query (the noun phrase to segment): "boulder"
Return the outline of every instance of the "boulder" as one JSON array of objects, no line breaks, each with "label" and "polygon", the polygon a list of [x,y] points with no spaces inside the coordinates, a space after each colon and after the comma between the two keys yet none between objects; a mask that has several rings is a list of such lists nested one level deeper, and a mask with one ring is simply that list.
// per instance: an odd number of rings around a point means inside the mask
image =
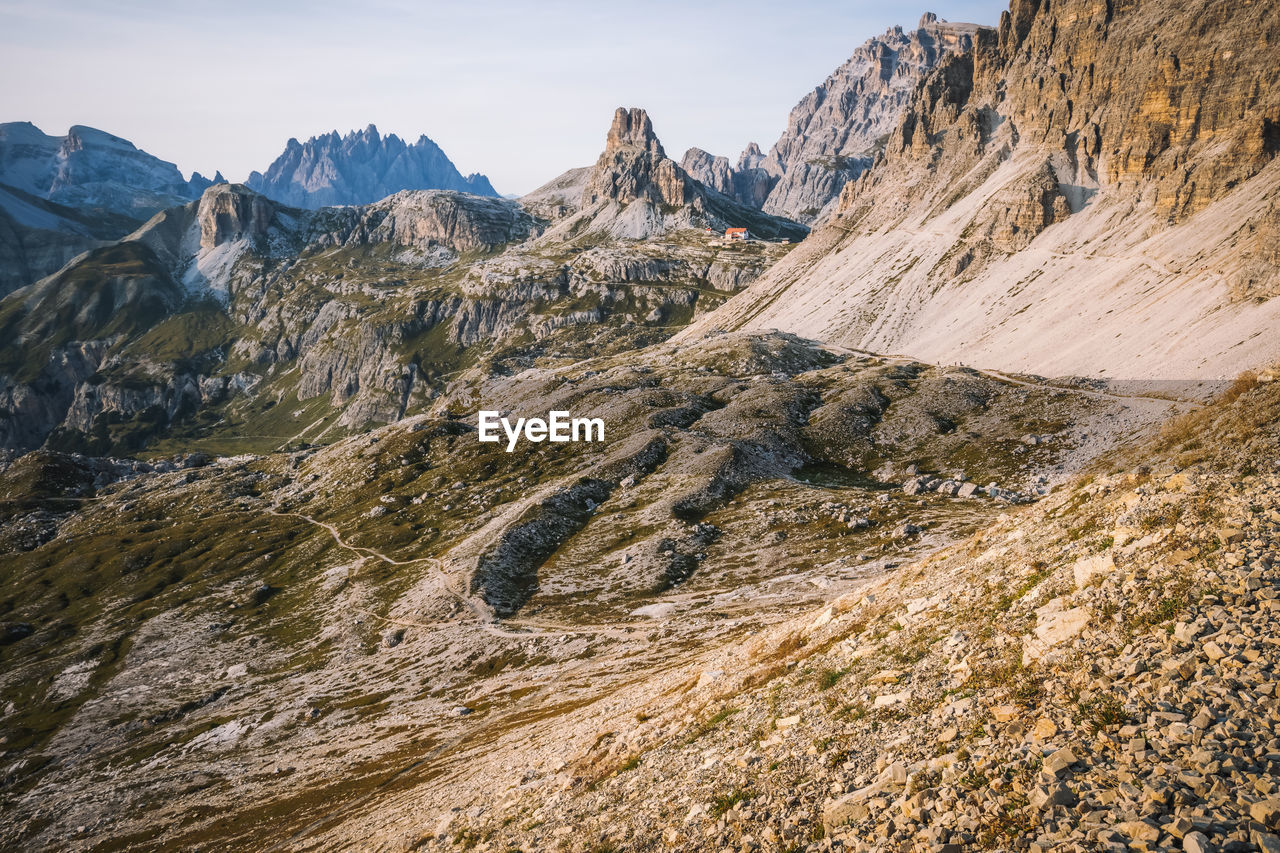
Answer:
[{"label": "boulder", "polygon": [[1078,559],[1073,566],[1073,577],[1077,588],[1084,588],[1095,577],[1110,575],[1116,571],[1114,559],[1110,553],[1103,553]]}]

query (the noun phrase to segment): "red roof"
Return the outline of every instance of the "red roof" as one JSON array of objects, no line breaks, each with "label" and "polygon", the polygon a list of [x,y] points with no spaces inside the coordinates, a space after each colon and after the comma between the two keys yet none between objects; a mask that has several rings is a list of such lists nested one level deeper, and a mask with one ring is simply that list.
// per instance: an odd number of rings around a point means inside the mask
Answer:
[{"label": "red roof", "polygon": [[740,233],[746,233],[747,229],[744,227],[738,227],[734,228],[730,228],[726,229],[726,234]]}]

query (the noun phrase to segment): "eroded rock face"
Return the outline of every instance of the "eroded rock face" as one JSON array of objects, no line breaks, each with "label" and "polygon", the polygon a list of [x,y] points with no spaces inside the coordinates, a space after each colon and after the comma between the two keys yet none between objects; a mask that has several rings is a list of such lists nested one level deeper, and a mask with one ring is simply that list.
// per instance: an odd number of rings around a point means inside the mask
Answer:
[{"label": "eroded rock face", "polygon": [[713,155],[696,147],[688,150],[682,159],[681,166],[693,178],[708,187],[750,207],[759,208],[763,206],[775,181],[774,176],[757,164],[764,158],[755,142],[751,143],[740,158],[736,168],[732,167],[726,157]]},{"label": "eroded rock face", "polygon": [[979,26],[947,23],[931,13],[924,15],[914,31],[896,27],[860,46],[845,63],[792,109],[786,130],[766,156],[754,141],[741,154],[736,169],[728,169],[728,161],[693,148],[685,156],[687,170],[697,178],[741,202],[796,221],[813,223],[826,217],[845,184],[870,167],[883,141],[900,119],[918,82],[946,56],[971,50]]},{"label": "eroded rock face", "polygon": [[[890,167],[864,190],[851,187],[841,209],[850,210],[873,186],[899,179],[899,169],[925,158],[938,163],[940,183],[953,179],[1004,143],[1011,148],[1034,146],[1054,156],[1062,184],[1089,179],[1149,196],[1173,219],[1192,214],[1268,164],[1280,148],[1280,102],[1273,64],[1241,46],[1250,42],[1272,44],[1280,31],[1280,14],[1267,4],[1228,6],[1206,2],[1183,2],[1171,11],[1168,4],[1136,2],[1117,4],[1015,2],[1003,16],[997,32],[981,31],[973,58],[952,58],[912,103],[884,152]],[[1197,27],[1197,37],[1168,42],[1159,35],[1170,30],[1170,15]]]},{"label": "eroded rock face", "polygon": [[257,238],[266,234],[271,222],[273,211],[271,204],[262,196],[247,190],[243,185],[224,185],[209,188],[202,197],[196,214],[200,232],[200,248],[207,250],[234,241]]},{"label": "eroded rock face", "polygon": [[605,155],[613,154],[623,149],[636,148],[659,157],[665,157],[665,152],[653,130],[651,120],[643,108],[619,108],[616,112],[610,129],[607,136]]},{"label": "eroded rock face", "polygon": [[689,175],[705,185],[727,195],[733,195],[733,177],[734,171],[727,158],[710,154],[702,149],[695,147],[685,152],[680,165]]},{"label": "eroded rock face", "polygon": [[681,206],[691,202],[695,194],[689,175],[673,161],[666,157],[645,110],[638,108],[618,108],[607,136],[606,147],[583,194],[582,207],[588,207],[603,201],[615,201],[625,205],[640,199],[670,206]]}]

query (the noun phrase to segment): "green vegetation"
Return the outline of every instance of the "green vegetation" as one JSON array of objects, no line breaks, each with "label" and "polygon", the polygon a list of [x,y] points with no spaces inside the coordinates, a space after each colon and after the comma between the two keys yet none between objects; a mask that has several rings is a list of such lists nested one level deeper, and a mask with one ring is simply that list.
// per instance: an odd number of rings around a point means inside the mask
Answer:
[{"label": "green vegetation", "polygon": [[834,686],[850,671],[848,667],[840,669],[826,669],[821,672],[818,678],[819,689],[826,690]]},{"label": "green vegetation", "polygon": [[699,739],[713,730],[723,722],[741,710],[735,707],[725,707],[715,713],[697,726],[686,739],[686,743],[691,743]]},{"label": "green vegetation", "polygon": [[730,792],[717,796],[712,800],[710,812],[714,818],[719,818],[737,805],[750,799],[754,794],[746,789],[736,788]]},{"label": "green vegetation", "polygon": [[173,283],[154,252],[142,244],[125,242],[92,251],[83,261],[31,287],[0,301],[0,372],[24,383],[36,380],[54,351],[72,341],[92,341],[139,334],[158,323],[185,299],[179,287]]},{"label": "green vegetation", "polygon": [[1077,719],[1080,723],[1089,725],[1091,731],[1096,732],[1111,726],[1124,724],[1128,719],[1128,715],[1125,711],[1122,702],[1115,696],[1107,694],[1077,703]]}]

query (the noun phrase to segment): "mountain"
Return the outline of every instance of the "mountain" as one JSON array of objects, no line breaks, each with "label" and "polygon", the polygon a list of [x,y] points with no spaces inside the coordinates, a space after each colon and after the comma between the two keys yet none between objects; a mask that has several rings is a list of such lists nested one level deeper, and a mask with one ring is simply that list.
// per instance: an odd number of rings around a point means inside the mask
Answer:
[{"label": "mountain", "polygon": [[186,203],[214,183],[224,181],[220,174],[211,181],[196,173],[185,181],[176,166],[137,149],[131,142],[92,128],[74,125],[65,137],[48,136],[28,121],[0,124],[0,296],[52,273],[79,254],[103,246],[126,235],[153,214],[165,208]]},{"label": "mountain", "polygon": [[[467,371],[505,373],[659,342],[747,285],[795,246],[757,241],[723,246],[719,231],[740,224],[761,236],[803,238],[805,227],[749,209],[696,183],[665,156],[643,111],[621,111],[597,165],[566,176],[568,188],[517,201],[444,190],[401,191],[370,204],[304,210],[273,201],[243,185],[213,185],[197,201],[163,211],[117,244],[97,244],[50,276],[12,292],[0,306],[0,448],[22,451],[44,446],[85,453],[134,452],[171,441],[186,447],[263,449],[351,432],[421,413]],[[549,200],[562,190],[569,195],[562,205]]]},{"label": "mountain", "polygon": [[[1280,44],[1280,10],[1273,4],[1232,4],[1199,0],[1101,4],[1018,1],[1003,15],[998,31],[978,31],[973,51],[948,56],[917,89],[874,166],[842,191],[836,215],[750,289],[684,333],[688,340],[715,329],[781,329],[858,348],[907,353],[929,361],[970,363],[1039,373],[1170,380],[1222,379],[1272,358],[1280,307],[1276,262],[1280,257],[1280,87],[1269,50],[1251,46]],[[1191,37],[1165,38],[1188,27]]]},{"label": "mountain", "polygon": [[98,209],[143,220],[159,210],[197,198],[206,187],[223,180],[219,174],[211,181],[196,173],[186,181],[175,165],[140,150],[127,140],[96,129],[77,125],[62,137],[48,136],[29,122],[0,123],[0,183],[25,193],[69,207]]},{"label": "mountain", "polygon": [[440,148],[424,134],[411,146],[394,134],[382,137],[371,123],[365,130],[341,136],[336,131],[312,138],[303,144],[290,138],[284,151],[264,173],[252,172],[246,183],[250,188],[284,204],[309,209],[327,206],[368,204],[403,190],[451,190],[485,196],[498,196],[486,176],[478,174],[463,176]]},{"label": "mountain", "polygon": [[762,208],[765,212],[810,224],[826,217],[844,185],[866,171],[900,118],[920,81],[944,58],[970,50],[981,27],[972,24],[948,23],[927,12],[913,31],[895,27],[861,45],[852,56],[792,109],[786,130],[766,156],[754,142],[747,146],[734,168],[725,157],[716,158],[697,148],[687,151],[681,163],[692,176],[743,203]]},{"label": "mountain", "polygon": [[606,137],[606,147],[593,167],[572,170],[522,198],[523,205],[559,221],[549,230],[549,239],[561,238],[577,232],[604,233],[620,239],[643,239],[672,231],[709,229],[718,233],[729,227],[747,227],[753,235],[770,239],[800,240],[809,229],[787,219],[768,216],[694,179],[685,169],[667,156],[645,110],[638,108],[618,108]]},{"label": "mountain", "polygon": [[98,210],[67,207],[11,187],[0,185],[0,296],[52,273],[81,253],[107,244],[137,228],[140,222],[132,216]]},{"label": "mountain", "polygon": [[[1,220],[51,241],[17,246],[31,270],[83,241],[79,255],[0,299],[0,831],[12,850],[821,851],[825,852],[1280,851],[1280,649],[1274,628],[1280,593],[1280,346],[1275,339],[1280,198],[1278,4],[1219,0],[1015,0],[997,29],[978,29],[917,80],[873,159],[813,230],[755,207],[779,185],[757,145],[733,163],[701,151],[672,161],[643,109],[618,109],[597,158],[515,201],[453,190],[403,190],[369,203],[308,209],[223,183],[111,240],[93,212],[6,187]],[[822,104],[796,140],[850,124]],[[588,425],[586,440],[555,441],[559,412]],[[484,440],[491,411],[515,438]],[[826,186],[791,165],[797,193]],[[727,226],[749,227],[756,240],[724,240]]]}]

